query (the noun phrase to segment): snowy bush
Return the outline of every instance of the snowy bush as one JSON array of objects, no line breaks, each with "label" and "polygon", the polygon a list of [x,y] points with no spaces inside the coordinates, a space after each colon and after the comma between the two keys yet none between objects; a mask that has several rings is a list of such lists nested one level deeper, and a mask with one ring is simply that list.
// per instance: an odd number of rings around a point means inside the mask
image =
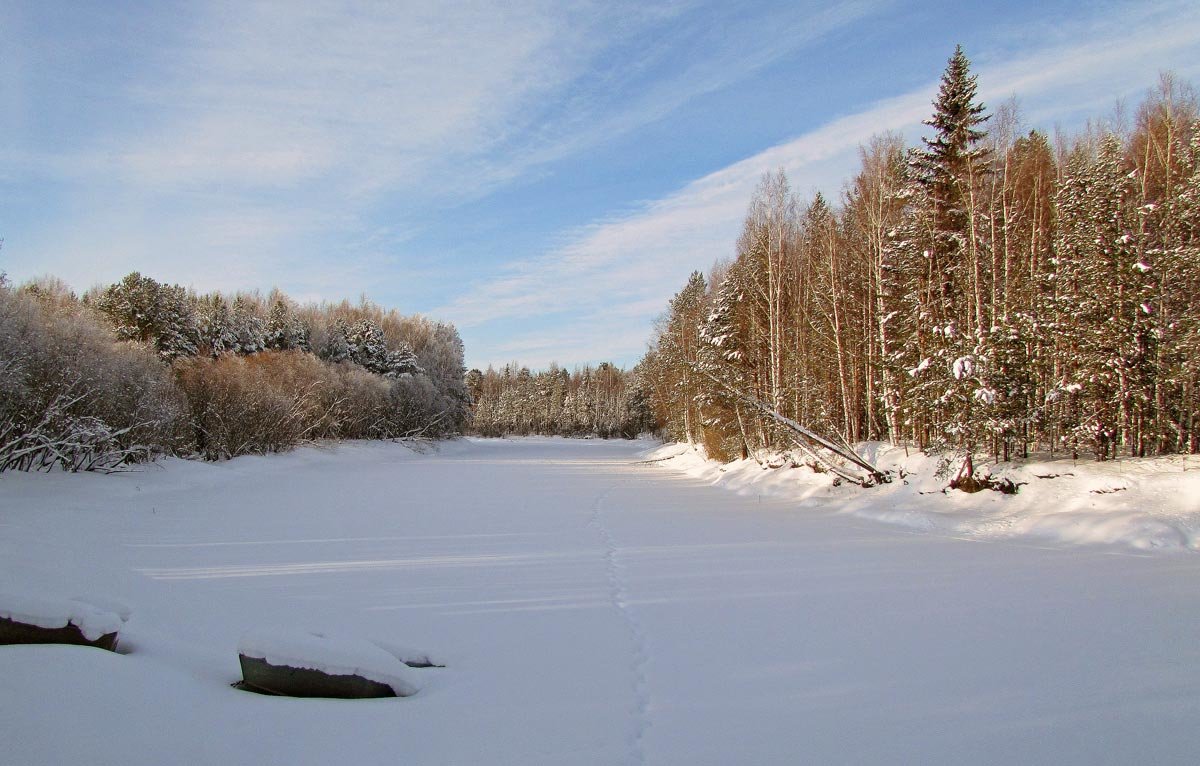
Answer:
[{"label": "snowy bush", "polygon": [[215,359],[199,357],[181,360],[175,365],[179,383],[187,397],[196,449],[205,459],[221,460],[243,454],[284,451],[311,439],[393,438],[416,435],[440,436],[450,432],[435,410],[439,399],[434,385],[424,376],[390,380],[349,362],[330,363],[296,350],[283,352],[267,351],[250,356],[226,354]]},{"label": "snowy bush", "polygon": [[36,290],[19,292],[0,286],[0,432],[0,470],[109,470],[181,447],[185,438],[182,397],[153,351],[140,344],[117,341],[86,309],[59,295],[48,301]]},{"label": "snowy bush", "polygon": [[296,352],[266,352],[249,358],[226,353],[215,359],[198,357],[179,361],[175,367],[179,382],[187,396],[196,450],[206,459],[219,460],[243,454],[275,452],[290,449],[305,439],[325,435],[322,428],[332,406],[321,397],[323,368],[320,361]]},{"label": "snowy bush", "polygon": [[71,470],[111,469],[133,460],[171,451],[213,459],[285,450],[310,439],[438,437],[459,433],[466,418],[468,400],[462,377],[463,344],[453,326],[383,310],[369,302],[297,306],[277,290],[265,302],[257,292],[201,295],[134,272],[116,284],[90,291],[80,300],[60,281],[48,277],[15,289],[0,283],[4,298],[0,345],[0,385],[6,396],[0,406],[0,468],[65,468]]}]

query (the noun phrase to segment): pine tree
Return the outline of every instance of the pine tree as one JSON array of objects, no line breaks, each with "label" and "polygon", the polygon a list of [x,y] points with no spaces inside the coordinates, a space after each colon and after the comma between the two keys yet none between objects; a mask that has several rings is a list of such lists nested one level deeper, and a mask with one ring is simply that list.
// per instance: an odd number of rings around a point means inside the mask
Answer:
[{"label": "pine tree", "polygon": [[207,349],[210,356],[214,358],[227,351],[233,351],[237,343],[237,338],[232,323],[228,305],[218,292],[198,299],[198,317],[200,346]]},{"label": "pine tree", "polygon": [[690,276],[686,285],[672,299],[658,343],[660,373],[666,386],[666,398],[662,403],[664,410],[664,419],[674,438],[694,443],[701,437],[701,426],[698,408],[694,402],[701,385],[694,370],[699,347],[698,338],[699,319],[704,309],[704,302],[707,289],[705,278],[701,272],[695,271]]},{"label": "pine tree", "polygon": [[695,399],[702,417],[707,453],[716,459],[739,454],[745,459],[755,445],[750,444],[741,403],[737,399],[738,394],[753,395],[755,387],[746,379],[743,364],[745,355],[743,338],[738,315],[744,295],[738,283],[737,266],[730,268],[712,296],[709,312],[698,329],[699,344],[696,366],[699,377],[699,391]]},{"label": "pine tree", "polygon": [[288,350],[298,347],[298,340],[295,335],[295,323],[291,315],[290,309],[286,301],[282,298],[277,298],[273,303],[268,316],[265,338],[266,348],[276,350]]},{"label": "pine tree", "polygon": [[193,301],[183,286],[162,284],[157,286],[153,344],[161,359],[170,362],[182,357],[192,356],[197,353],[198,327]]},{"label": "pine tree", "polygon": [[386,352],[385,370],[384,375],[391,378],[410,377],[422,374],[424,372],[418,362],[417,357],[412,348],[408,343],[402,341],[398,344],[396,349]]},{"label": "pine tree", "polygon": [[265,330],[262,319],[258,316],[251,301],[242,295],[237,295],[230,316],[230,322],[234,340],[232,350],[239,354],[248,355],[257,353],[265,348]]},{"label": "pine tree", "polygon": [[[934,137],[923,139],[926,149],[915,156],[917,179],[928,191],[932,206],[934,239],[930,265],[931,275],[938,281],[933,307],[936,320],[944,325],[951,321],[974,320],[969,324],[983,329],[980,268],[982,239],[978,221],[980,208],[979,185],[986,168],[987,147],[980,143],[987,133],[979,128],[988,118],[984,105],[975,101],[977,87],[976,76],[970,74],[970,65],[960,44],[949,61],[942,78],[933,116],[924,123],[935,129]],[[966,303],[974,302],[975,311],[968,313]]]},{"label": "pine tree", "polygon": [[353,362],[377,374],[384,375],[389,371],[388,349],[383,330],[377,322],[363,318],[352,326],[346,336],[349,358]]},{"label": "pine tree", "polygon": [[947,447],[953,447],[965,454],[963,473],[970,475],[972,454],[978,447],[982,428],[975,411],[988,390],[976,374],[984,369],[988,328],[986,305],[989,256],[985,253],[986,245],[982,220],[987,216],[982,197],[982,180],[986,171],[987,147],[980,143],[987,133],[979,128],[988,118],[984,105],[975,102],[977,85],[962,47],[958,45],[943,74],[933,116],[925,123],[935,129],[934,137],[924,139],[926,149],[915,156],[916,179],[927,193],[931,217],[932,241],[927,253],[929,336],[931,365],[926,380],[926,403],[933,403],[940,426],[931,435]]},{"label": "pine tree", "polygon": [[1164,417],[1170,421],[1170,439],[1164,438],[1164,449],[1195,452],[1200,451],[1200,302],[1195,297],[1200,294],[1200,119],[1193,123],[1187,142],[1180,138],[1180,176],[1175,193],[1160,206],[1163,220],[1171,222],[1172,230],[1164,243],[1163,266],[1159,271],[1160,294],[1158,319],[1165,359],[1159,371],[1164,394],[1171,396],[1171,403],[1163,407]]},{"label": "pine tree", "polygon": [[331,363],[336,364],[350,359],[350,347],[347,336],[349,331],[344,321],[339,317],[333,320],[326,329],[325,339],[318,352],[319,357]]},{"label": "pine tree", "polygon": [[652,388],[645,382],[646,371],[639,365],[631,371],[626,379],[625,396],[625,406],[626,414],[622,429],[622,436],[632,439],[642,434],[655,432],[659,427],[654,415],[652,399]]},{"label": "pine tree", "polygon": [[149,277],[133,271],[120,282],[105,289],[95,302],[95,306],[111,323],[118,338],[144,343],[154,348],[163,360],[168,361],[195,354],[198,330],[194,308],[186,290],[178,285],[161,284]]}]

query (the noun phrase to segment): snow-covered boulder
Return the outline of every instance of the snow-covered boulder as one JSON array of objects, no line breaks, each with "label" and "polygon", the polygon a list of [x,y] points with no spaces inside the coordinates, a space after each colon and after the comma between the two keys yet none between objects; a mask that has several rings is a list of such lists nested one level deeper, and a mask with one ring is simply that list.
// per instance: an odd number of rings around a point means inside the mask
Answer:
[{"label": "snow-covered boulder", "polygon": [[128,615],[127,611],[118,613],[81,599],[63,599],[39,596],[0,593],[0,644],[22,644],[57,643],[94,646],[111,651],[115,650],[119,631]]},{"label": "snow-covered boulder", "polygon": [[238,648],[245,688],[286,696],[352,698],[410,696],[420,690],[416,674],[396,656],[369,641],[301,631],[256,629],[242,635]]}]

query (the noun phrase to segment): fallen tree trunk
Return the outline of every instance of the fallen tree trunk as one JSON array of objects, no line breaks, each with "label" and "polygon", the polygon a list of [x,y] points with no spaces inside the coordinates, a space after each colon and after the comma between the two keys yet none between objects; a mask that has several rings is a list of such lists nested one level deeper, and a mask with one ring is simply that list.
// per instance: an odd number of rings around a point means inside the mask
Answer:
[{"label": "fallen tree trunk", "polygon": [[[696,371],[701,375],[720,388],[724,393],[785,428],[798,448],[831,472],[844,479],[866,487],[889,482],[891,478],[889,474],[870,463],[856,453],[847,445],[839,445],[782,414],[772,407],[754,398],[742,394],[709,373]],[[866,475],[860,475],[821,454],[823,449],[865,471]]]}]

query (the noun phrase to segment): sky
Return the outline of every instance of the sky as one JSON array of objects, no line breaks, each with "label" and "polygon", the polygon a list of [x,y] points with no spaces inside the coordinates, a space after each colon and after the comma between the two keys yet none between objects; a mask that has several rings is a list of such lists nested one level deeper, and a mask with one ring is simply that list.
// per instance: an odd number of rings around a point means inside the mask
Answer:
[{"label": "sky", "polygon": [[80,291],[137,272],[204,292],[279,288],[301,302],[368,298],[383,306],[454,323],[465,340],[467,366],[634,364],[644,351],[655,320],[692,272],[731,256],[751,197],[763,173],[783,168],[797,193],[837,199],[871,136],[891,129],[917,144],[946,61],[961,42],[979,78],[979,96],[991,107],[1016,97],[1025,128],[1072,131],[1133,109],[1164,70],[1200,84],[1200,5],[1191,0],[902,3],[879,0],[752,2],[492,2],[357,3],[322,0],[149,2],[0,0],[0,264],[13,282],[53,274]]}]

